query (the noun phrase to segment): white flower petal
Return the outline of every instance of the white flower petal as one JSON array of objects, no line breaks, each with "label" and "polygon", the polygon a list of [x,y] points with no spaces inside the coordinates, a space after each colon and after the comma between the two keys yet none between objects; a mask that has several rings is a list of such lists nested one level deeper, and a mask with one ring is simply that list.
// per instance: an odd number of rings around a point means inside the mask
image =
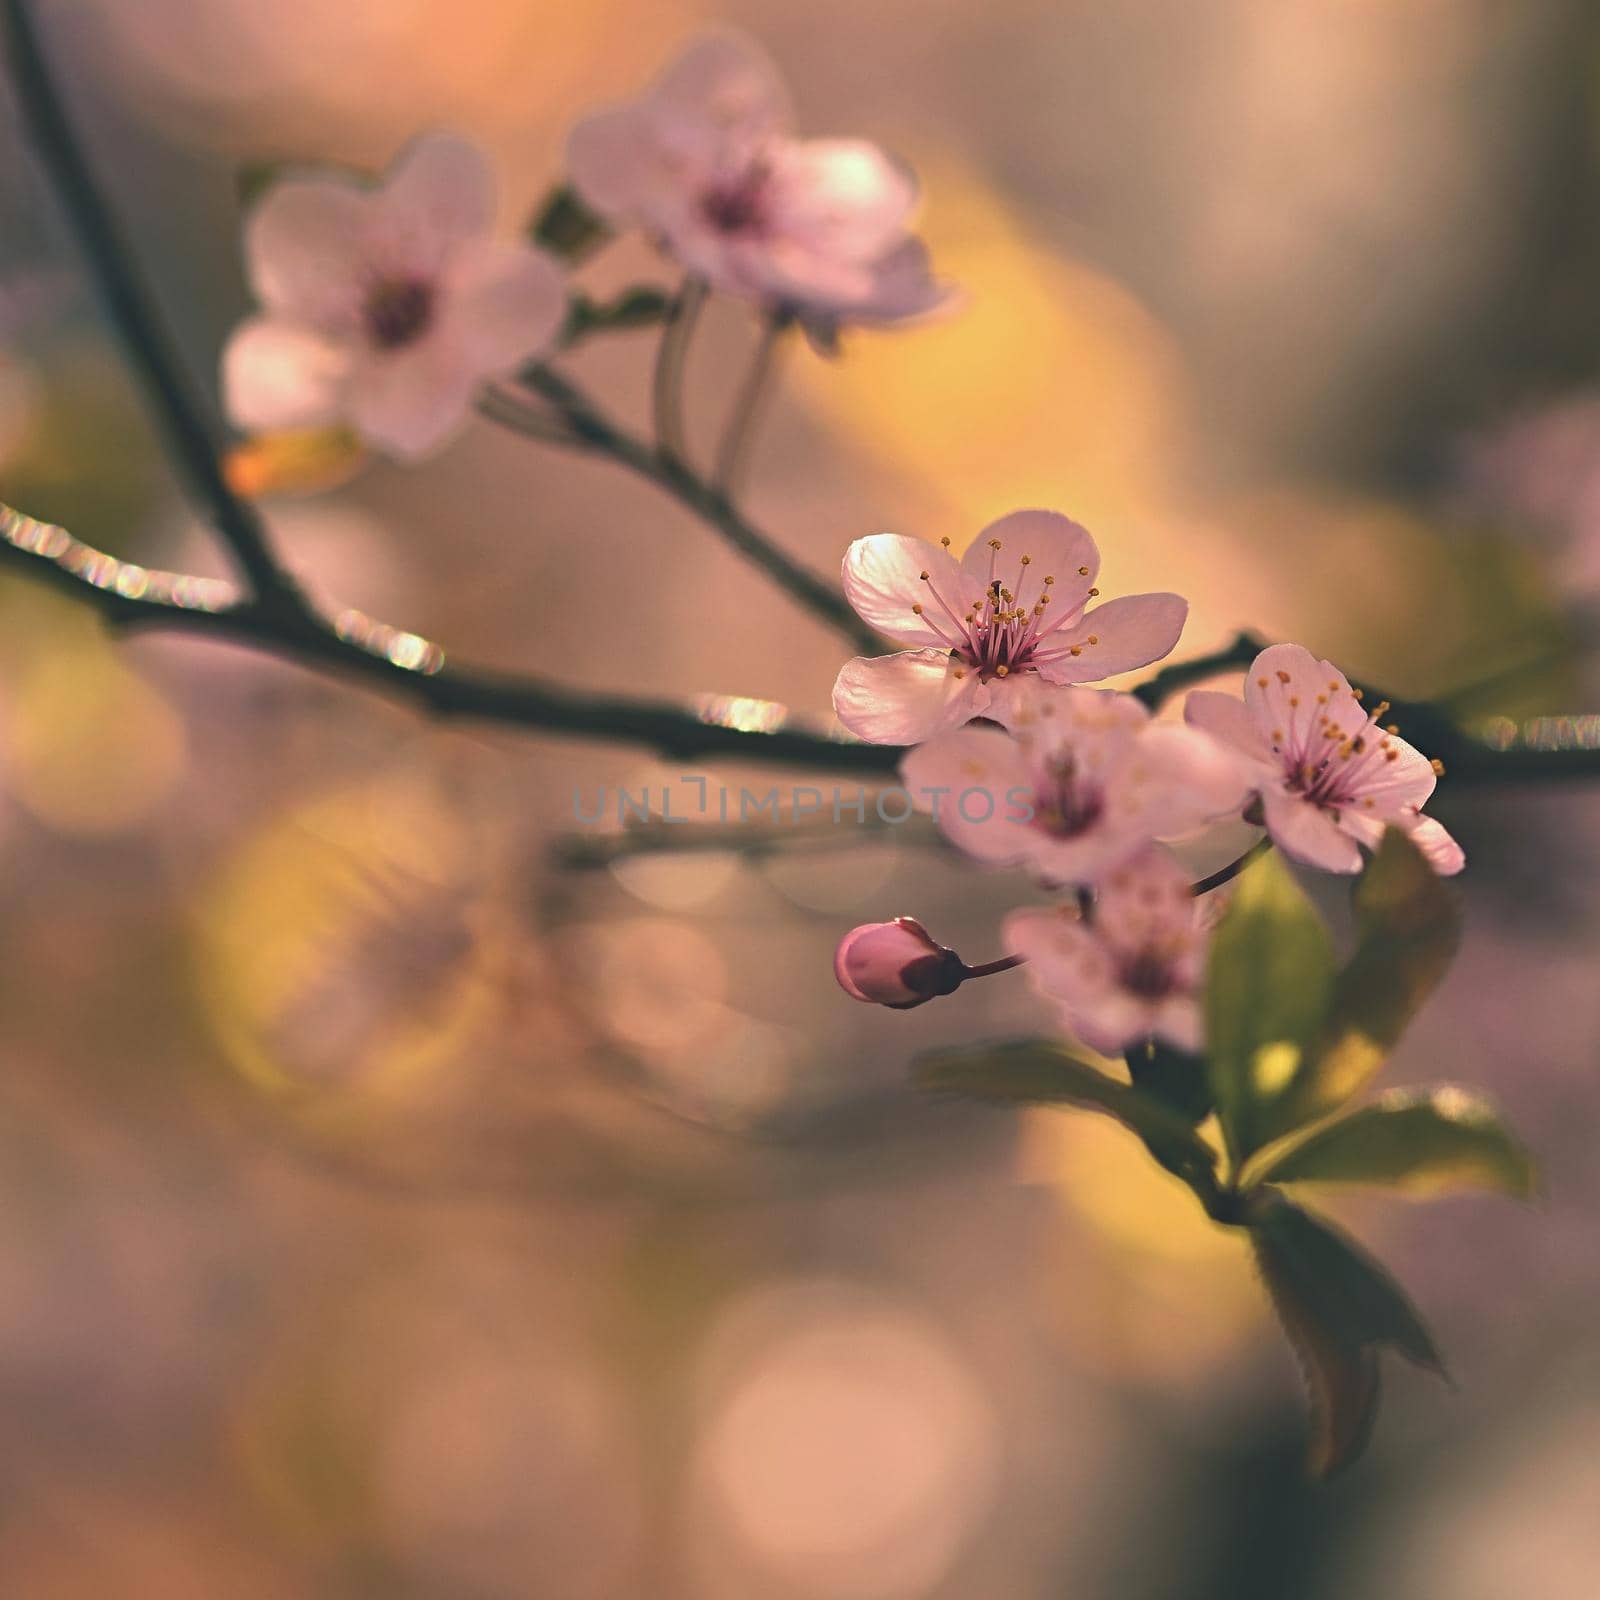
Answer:
[{"label": "white flower petal", "polygon": [[365,294],[375,196],[350,176],[321,175],[287,178],[273,185],[251,210],[244,228],[244,250],[250,284],[264,308],[282,318],[296,320],[330,335],[351,335],[357,328]]},{"label": "white flower petal", "polygon": [[[1013,593],[1016,606],[1030,611],[1047,590],[1043,579],[1050,576],[1050,615],[1043,619],[1048,623],[1060,616],[1071,616],[1085,601],[1099,571],[1100,559],[1094,540],[1084,527],[1062,514],[1043,510],[1022,510],[1007,515],[985,527],[962,556],[962,565],[981,591],[996,577]],[[992,549],[997,539],[1001,549]]]},{"label": "white flower petal", "polygon": [[437,449],[464,423],[471,410],[479,377],[468,364],[460,343],[435,335],[403,350],[362,360],[357,367],[350,387],[350,417],[360,436],[399,460],[415,460]]},{"label": "white flower petal", "polygon": [[414,139],[391,164],[379,192],[375,226],[388,267],[432,276],[458,246],[490,234],[495,219],[495,177],[488,156],[474,143],[453,134],[433,133]]},{"label": "white flower petal", "polygon": [[551,256],[528,245],[487,242],[466,247],[452,264],[444,313],[451,336],[462,341],[466,363],[481,376],[510,370],[547,350],[562,326],[567,311],[566,276]]},{"label": "white flower petal", "polygon": [[1407,822],[1402,822],[1411,839],[1437,873],[1448,876],[1458,873],[1465,867],[1465,857],[1461,847],[1442,825],[1433,818],[1419,815]]},{"label": "white flower petal", "polygon": [[1360,851],[1354,839],[1341,829],[1321,807],[1276,785],[1267,785],[1261,792],[1267,829],[1276,845],[1296,859],[1331,872],[1354,873],[1360,870],[1362,862]]},{"label": "white flower petal", "polygon": [[[864,621],[897,642],[913,646],[944,646],[959,637],[958,626],[948,613],[962,617],[977,598],[960,566],[943,547],[905,536],[883,533],[855,540],[845,554],[841,577],[846,598]],[[925,615],[918,618],[911,607],[921,604]],[[930,575],[926,582],[920,577],[924,571]]]},{"label": "white flower petal", "polygon": [[353,362],[351,346],[324,337],[303,325],[266,316],[247,319],[231,335],[222,356],[222,383],[225,409],[232,423],[243,432],[255,432],[331,425],[341,419]]},{"label": "white flower petal", "polygon": [[1195,690],[1186,697],[1184,713],[1186,723],[1228,744],[1254,760],[1273,767],[1276,763],[1271,747],[1241,697],[1216,691]]},{"label": "white flower petal", "polygon": [[841,723],[859,738],[874,743],[918,743],[945,729],[959,726],[981,712],[977,677],[969,671],[960,677],[945,651],[927,649],[874,658],[858,657],[845,664],[838,675],[833,692],[833,705]]},{"label": "white flower petal", "polygon": [[899,766],[902,782],[920,811],[934,815],[942,832],[964,852],[985,863],[1012,864],[1029,859],[1039,837],[1024,817],[1031,808],[1032,786],[1025,758],[1015,741],[996,728],[968,727],[937,735],[910,751]]},{"label": "white flower petal", "polygon": [[[1179,640],[1187,615],[1187,601],[1174,593],[1156,593],[1117,598],[1087,612],[1079,623],[1052,634],[1046,647],[1053,657],[1039,665],[1041,675],[1055,683],[1094,682],[1152,664],[1169,654]],[[1082,650],[1079,656],[1070,655],[1072,645]]]}]

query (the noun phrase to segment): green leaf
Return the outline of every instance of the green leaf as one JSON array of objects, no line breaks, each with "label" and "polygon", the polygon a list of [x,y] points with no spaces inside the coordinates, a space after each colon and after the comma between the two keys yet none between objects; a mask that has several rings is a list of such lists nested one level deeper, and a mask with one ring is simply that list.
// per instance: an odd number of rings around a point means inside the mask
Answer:
[{"label": "green leaf", "polygon": [[1170,1108],[1192,1126],[1203,1122],[1214,1109],[1205,1058],[1176,1049],[1153,1038],[1128,1050],[1125,1058],[1134,1087]]},{"label": "green leaf", "polygon": [[923,1090],[961,1096],[1000,1105],[1067,1104],[1101,1111],[1114,1117],[1138,1135],[1161,1164],[1180,1176],[1212,1173],[1217,1153],[1197,1135],[1189,1121],[1159,1101],[1074,1058],[1054,1040],[1014,1040],[978,1047],[935,1052],[920,1057],[913,1065],[913,1079]]},{"label": "green leaf", "polygon": [[534,242],[549,252],[574,265],[590,256],[611,237],[612,230],[607,223],[590,209],[569,186],[557,186],[547,197],[530,231]]},{"label": "green leaf", "polygon": [[1263,858],[1243,874],[1236,892],[1213,937],[1207,984],[1206,1017],[1211,1088],[1230,1155],[1238,1162],[1265,1143],[1285,1126],[1278,1108],[1303,1068],[1323,1025],[1334,981],[1335,965],[1329,934],[1276,852]]},{"label": "green leaf", "polygon": [[1454,1085],[1430,1088],[1393,1091],[1366,1105],[1319,1125],[1297,1141],[1269,1152],[1249,1176],[1249,1181],[1279,1183],[1310,1182],[1383,1185],[1412,1195],[1433,1195],[1470,1186],[1529,1199],[1536,1185],[1532,1159],[1501,1121],[1494,1107],[1486,1100]]},{"label": "green leaf", "polygon": [[1250,1231],[1258,1265],[1276,1310],[1301,1363],[1313,1403],[1313,1429],[1309,1454],[1309,1469],[1319,1477],[1329,1476],[1358,1456],[1370,1435],[1379,1397],[1378,1353],[1390,1347],[1425,1369],[1445,1377],[1442,1359],[1419,1313],[1386,1269],[1336,1228],[1277,1197],[1254,1219]]},{"label": "green leaf", "polygon": [[660,324],[666,320],[671,310],[672,298],[662,290],[648,286],[638,286],[623,292],[610,301],[597,302],[584,295],[574,295],[570,301],[562,343],[568,347],[592,333],[627,330]]},{"label": "green leaf", "polygon": [[1323,1039],[1319,1043],[1314,1068],[1302,1078],[1284,1111],[1302,1124],[1345,1102],[1376,1074],[1418,1010],[1445,975],[1459,946],[1461,923],[1459,900],[1402,831],[1390,828],[1354,892],[1358,942],[1353,957],[1339,975]]}]

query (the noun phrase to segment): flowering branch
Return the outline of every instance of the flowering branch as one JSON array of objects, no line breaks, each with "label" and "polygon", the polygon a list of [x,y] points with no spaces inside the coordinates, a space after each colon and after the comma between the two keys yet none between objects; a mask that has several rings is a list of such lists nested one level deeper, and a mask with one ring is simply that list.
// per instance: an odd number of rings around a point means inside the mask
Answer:
[{"label": "flowering branch", "polygon": [[28,132],[78,240],[108,314],[127,351],[131,367],[147,391],[168,451],[192,493],[203,504],[262,611],[287,620],[303,617],[307,607],[296,583],[275,557],[259,514],[228,487],[220,466],[217,430],[201,397],[184,372],[151,294],[139,277],[114,218],[61,103],[25,0],[4,0],[0,6],[13,88]]}]

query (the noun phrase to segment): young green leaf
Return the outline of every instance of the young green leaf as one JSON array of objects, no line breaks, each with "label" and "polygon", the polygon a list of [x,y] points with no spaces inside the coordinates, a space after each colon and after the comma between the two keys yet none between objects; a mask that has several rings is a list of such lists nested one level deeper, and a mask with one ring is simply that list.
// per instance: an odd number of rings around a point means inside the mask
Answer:
[{"label": "young green leaf", "polygon": [[1336,1228],[1277,1197],[1256,1216],[1250,1231],[1262,1278],[1304,1370],[1313,1405],[1313,1429],[1308,1466],[1316,1476],[1327,1477],[1354,1459],[1366,1444],[1376,1412],[1379,1391],[1378,1354],[1391,1347],[1426,1370],[1445,1376],[1442,1360],[1418,1312],[1388,1272]]},{"label": "young green leaf", "polygon": [[1048,1040],[1013,1040],[980,1047],[933,1052],[920,1057],[913,1065],[913,1079],[924,1090],[982,1100],[992,1104],[1067,1104],[1101,1111],[1117,1119],[1139,1136],[1161,1164],[1179,1175],[1203,1174],[1208,1178],[1216,1162],[1216,1152],[1198,1136],[1187,1119],[1163,1103],[1074,1058],[1058,1043]]},{"label": "young green leaf", "polygon": [[1390,828],[1354,891],[1358,946],[1337,980],[1326,1031],[1318,1047],[1314,1071],[1306,1074],[1287,1108],[1301,1124],[1344,1103],[1375,1075],[1417,1011],[1445,975],[1459,946],[1461,919],[1458,898],[1400,829]]},{"label": "young green leaf", "polygon": [[569,346],[592,333],[623,331],[660,324],[666,320],[671,306],[671,297],[661,290],[650,286],[637,286],[621,293],[609,301],[597,302],[582,294],[573,295],[569,302],[567,322],[562,335],[562,345]]},{"label": "young green leaf", "polygon": [[1206,1017],[1211,1089],[1230,1154],[1240,1162],[1288,1125],[1279,1109],[1303,1068],[1325,1021],[1336,969],[1328,932],[1279,855],[1271,853],[1246,871],[1213,939],[1207,984]]},{"label": "young green leaf", "polygon": [[592,254],[611,237],[611,230],[607,223],[589,208],[569,186],[557,186],[546,198],[530,230],[533,242],[570,264],[575,265]]},{"label": "young green leaf", "polygon": [[1134,1087],[1172,1109],[1192,1125],[1201,1124],[1214,1109],[1205,1058],[1176,1049],[1154,1038],[1128,1049],[1125,1058]]},{"label": "young green leaf", "polygon": [[1530,1198],[1536,1184],[1533,1162],[1488,1101],[1456,1086],[1448,1086],[1392,1091],[1371,1103],[1324,1122],[1294,1142],[1268,1152],[1247,1176],[1250,1182],[1291,1183],[1379,1184],[1420,1197],[1470,1187],[1494,1190],[1520,1198]]}]

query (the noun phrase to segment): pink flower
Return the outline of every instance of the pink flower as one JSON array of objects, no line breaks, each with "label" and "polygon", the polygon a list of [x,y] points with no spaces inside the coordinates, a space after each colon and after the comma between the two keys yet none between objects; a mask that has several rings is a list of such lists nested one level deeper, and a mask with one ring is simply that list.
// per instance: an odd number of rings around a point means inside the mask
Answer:
[{"label": "pink flower", "polygon": [[564,277],[553,259],[531,246],[493,239],[494,185],[488,161],[474,146],[449,135],[430,135],[409,145],[375,188],[343,175],[294,176],[276,184],[250,214],[244,240],[249,279],[263,310],[236,329],[223,356],[226,407],[237,426],[248,431],[311,428],[346,423],[369,442],[400,458],[414,458],[436,447],[464,420],[484,379],[511,371],[548,348],[564,321]]},{"label": "pink flower", "polygon": [[834,969],[839,985],[856,1000],[908,1010],[937,996],[953,993],[969,973],[957,953],[937,943],[918,920],[901,916],[892,921],[859,926],[846,935],[837,948]]},{"label": "pink flower", "polygon": [[841,322],[891,323],[932,311],[949,293],[931,278],[921,246],[907,231],[917,196],[913,176],[869,142],[793,139],[787,96],[772,64],[753,44],[727,35],[711,35],[692,44],[637,101],[592,116],[575,126],[569,142],[569,172],[582,200],[607,220],[640,222],[692,273],[728,294],[754,301],[773,312],[798,315],[827,343]]},{"label": "pink flower", "polygon": [[1192,833],[1212,818],[1240,808],[1249,789],[1235,756],[1193,728],[1153,723],[1150,712],[1132,696],[1111,691],[1050,687],[1034,679],[1013,708],[1010,733],[991,727],[967,727],[939,735],[909,752],[900,766],[902,780],[919,809],[932,813],[944,834],[968,854],[993,865],[1025,865],[1053,884],[1090,884],[1158,839]]},{"label": "pink flower", "polygon": [[1006,919],[1002,933],[1007,950],[1026,959],[1036,987],[1059,1004],[1066,1027],[1085,1044],[1104,1055],[1115,1055],[1134,1043],[1155,1035],[1181,1050],[1198,1051],[1204,1038],[1200,1003],[1207,935],[1185,874],[1168,852],[1153,847],[1120,868],[1102,884],[1090,918],[1053,908],[1019,910]]},{"label": "pink flower", "polygon": [[1088,611],[1100,555],[1088,531],[1059,513],[1021,510],[990,524],[958,562],[945,548],[887,533],[854,541],[842,564],[845,593],[860,617],[890,638],[913,648],[896,655],[851,660],[838,674],[832,698],[843,726],[866,741],[915,743],[979,717],[1007,723],[1022,683],[1033,676],[1054,684],[1088,683],[1147,665],[1171,652],[1182,630],[1188,603],[1173,593],[1122,597]]},{"label": "pink flower", "polygon": [[1186,721],[1233,746],[1244,758],[1261,803],[1263,820],[1275,843],[1297,859],[1329,871],[1354,874],[1362,865],[1359,845],[1376,848],[1387,825],[1406,829],[1438,873],[1449,875],[1462,870],[1464,854],[1442,826],[1419,811],[1435,788],[1438,768],[1412,746],[1379,724],[1386,705],[1367,711],[1341,672],[1298,645],[1270,646],[1257,657],[1246,678],[1243,700],[1218,692],[1196,691],[1187,696]]}]

